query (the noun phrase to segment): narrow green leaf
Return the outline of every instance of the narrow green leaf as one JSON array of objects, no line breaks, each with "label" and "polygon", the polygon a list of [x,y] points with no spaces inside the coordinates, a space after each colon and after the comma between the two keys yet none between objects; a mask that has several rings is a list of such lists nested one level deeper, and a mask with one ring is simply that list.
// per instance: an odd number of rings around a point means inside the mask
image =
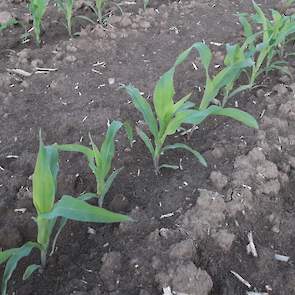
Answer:
[{"label": "narrow green leaf", "polygon": [[154,89],[153,102],[157,116],[158,119],[160,123],[160,127],[162,127],[165,123],[165,119],[169,121],[173,114],[173,107],[174,105],[173,98],[175,94],[173,77],[175,71],[175,67],[173,67],[162,76],[158,81]]},{"label": "narrow green leaf", "polygon": [[243,28],[243,31],[246,38],[248,38],[254,35],[252,27],[247,18],[248,15],[246,14],[239,14],[239,20]]},{"label": "narrow green leaf", "polygon": [[[89,160],[89,165],[95,176],[97,177],[100,172],[103,174],[104,174],[103,167],[103,161],[102,156],[98,148],[95,144],[91,136],[91,134],[89,134],[89,136],[91,144],[94,157],[95,161],[95,165],[91,158],[90,162]],[[93,163],[93,167],[92,165]]]},{"label": "narrow green leaf", "polygon": [[105,209],[90,205],[84,201],[72,197],[67,195],[66,195],[61,198],[61,200],[56,203],[52,211],[41,215],[42,218],[51,219],[59,217],[62,217],[73,220],[86,222],[105,223],[113,223],[127,221],[131,221],[132,219],[125,215],[114,213]]},{"label": "narrow green leaf", "polygon": [[70,152],[78,152],[83,154],[88,158],[86,159],[90,159],[94,157],[93,151],[89,148],[85,146],[78,144],[64,144],[62,145],[55,145],[56,147],[59,151]]},{"label": "narrow green leaf", "polygon": [[79,19],[85,20],[93,25],[97,25],[97,22],[94,21],[88,17],[83,15],[78,15],[74,17],[79,18],[81,18]]},{"label": "narrow green leaf", "polygon": [[207,163],[204,157],[197,151],[193,149],[187,145],[182,143],[175,143],[177,144],[168,145],[163,148],[163,152],[164,151],[171,149],[184,149],[192,153],[198,160],[203,166],[207,167]]},{"label": "narrow green leaf", "polygon": [[179,112],[192,109],[196,106],[196,104],[190,101],[185,102],[182,106],[180,106],[177,111],[178,112]]},{"label": "narrow green leaf", "polygon": [[197,50],[199,54],[203,65],[205,69],[207,75],[208,75],[209,67],[211,63],[212,58],[212,54],[210,49],[209,48],[206,44],[201,42],[196,42],[198,43],[193,44],[193,46],[191,46]]},{"label": "narrow green leaf", "polygon": [[269,39],[268,26],[268,21],[266,17],[261,8],[257,5],[255,1],[252,1],[253,3],[254,8],[256,11],[259,17],[263,27],[263,41],[265,42]]},{"label": "narrow green leaf", "polygon": [[103,198],[106,195],[110,188],[114,180],[117,176],[123,169],[123,167],[122,167],[118,169],[112,172],[112,173],[108,178],[106,181],[104,195],[103,193]]},{"label": "narrow green leaf", "polygon": [[158,132],[158,125],[155,117],[150,105],[149,104],[141,95],[138,89],[133,86],[131,84],[127,86],[123,86],[123,87],[127,92],[130,96],[134,105],[142,114],[144,118],[144,120],[147,124],[151,133],[152,133],[155,138],[157,138]]},{"label": "narrow green leaf", "polygon": [[5,251],[0,251],[0,264],[4,263],[13,255],[17,252],[19,248],[10,248],[12,249],[3,250]]},{"label": "narrow green leaf", "polygon": [[128,121],[125,121],[123,125],[125,130],[126,131],[128,140],[131,147],[133,146],[133,143],[134,137],[132,124]]},{"label": "narrow green leaf", "polygon": [[40,250],[40,245],[34,242],[27,242],[14,253],[8,260],[5,267],[4,273],[2,278],[1,293],[2,295],[6,295],[7,291],[7,284],[12,274],[16,268],[19,261],[24,257],[28,256],[32,250],[32,249],[36,247]]},{"label": "narrow green leaf", "polygon": [[[182,110],[184,105],[191,96],[192,93],[189,93],[189,94],[185,96],[176,102],[173,107],[173,113],[174,113],[180,110],[181,108]],[[185,107],[186,105],[185,109],[188,108],[193,107],[194,105],[194,103],[188,102],[191,104],[186,104]]]},{"label": "narrow green leaf", "polygon": [[25,280],[29,278],[32,274],[32,273],[41,268],[41,265],[31,264],[33,265],[29,265],[26,269],[23,275],[23,280]]},{"label": "narrow green leaf", "polygon": [[77,198],[84,201],[87,201],[94,198],[97,198],[97,194],[93,193],[85,193],[83,194],[82,194]]},{"label": "narrow green leaf", "polygon": [[219,109],[219,107],[217,106],[212,105],[207,108],[203,110],[195,110],[191,112],[190,113],[184,120],[184,123],[189,124],[195,125],[199,125],[201,123],[209,116],[213,114],[214,114],[215,111]]},{"label": "narrow green leaf", "polygon": [[[57,241],[58,238],[61,233],[67,222],[67,218],[62,217],[59,223],[57,232],[56,233],[53,240],[52,245],[51,251],[49,255],[52,256],[55,250]],[[87,201],[94,198],[97,198],[97,194],[91,193],[85,193],[81,195],[77,198],[83,201]]]},{"label": "narrow green leaf", "polygon": [[179,168],[179,166],[175,165],[165,164],[163,164],[159,166],[159,169],[165,168],[169,169],[178,170]]},{"label": "narrow green leaf", "polygon": [[102,168],[105,176],[106,175],[107,175],[111,168],[112,160],[114,156],[115,152],[115,137],[117,133],[122,126],[123,124],[119,121],[113,121],[108,128],[105,138],[101,146],[100,153],[101,151],[101,156],[103,164]]},{"label": "narrow green leaf", "polygon": [[191,114],[195,112],[194,110],[183,110],[185,111],[180,111],[176,113],[174,118],[170,121],[167,127],[163,136],[163,138],[166,138],[167,135],[170,135],[175,134],[175,133],[181,126]]},{"label": "narrow green leaf", "polygon": [[193,47],[193,46],[189,48],[184,51],[180,54],[179,55],[176,59],[175,63],[174,64],[175,67],[180,64],[184,62],[187,58],[191,51]]},{"label": "narrow green leaf", "polygon": [[49,255],[50,256],[52,256],[55,251],[56,247],[57,240],[59,236],[66,224],[68,219],[63,217],[62,217],[59,223],[57,232],[56,233],[52,242],[52,246],[51,251]]},{"label": "narrow green leaf", "polygon": [[229,117],[238,121],[249,127],[257,129],[259,128],[258,124],[256,120],[253,116],[248,113],[235,108],[221,108],[215,112],[214,111],[214,115],[219,115]]},{"label": "narrow green leaf", "polygon": [[155,151],[150,139],[146,134],[146,133],[142,131],[142,130],[137,127],[136,128],[137,133],[142,140],[145,144],[152,156],[154,155]]},{"label": "narrow green leaf", "polygon": [[53,206],[55,198],[56,188],[56,181],[58,170],[58,152],[55,146],[44,146],[40,132],[40,142],[38,155],[36,164],[33,176],[33,202],[36,209],[38,213],[49,212]]}]

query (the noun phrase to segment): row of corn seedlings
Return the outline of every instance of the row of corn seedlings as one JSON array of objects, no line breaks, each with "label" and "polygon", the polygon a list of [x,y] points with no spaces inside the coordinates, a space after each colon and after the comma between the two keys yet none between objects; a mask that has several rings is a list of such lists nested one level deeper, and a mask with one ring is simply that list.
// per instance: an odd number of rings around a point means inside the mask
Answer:
[{"label": "row of corn seedlings", "polygon": [[[50,0],[31,0],[29,4],[29,10],[32,16],[33,20],[34,33],[36,42],[39,47],[41,40],[41,36],[42,20],[46,12]],[[68,31],[69,36],[72,36],[73,12],[74,0],[52,0],[57,7],[59,11],[61,11],[65,18],[65,25]],[[94,5],[91,1],[87,2],[88,7],[94,12],[97,18],[97,22],[104,24],[104,11],[107,1],[108,0],[95,0]],[[92,20],[87,17],[83,16],[79,16],[79,17],[87,20],[95,24]]]},{"label": "row of corn seedlings", "polygon": [[[254,15],[244,14],[239,15],[240,22],[244,29],[244,33],[247,38],[240,49],[240,54],[257,55],[257,62],[249,72],[249,84],[241,86],[237,91],[241,91],[252,87],[257,77],[267,71],[278,69],[282,69],[283,62],[273,60],[275,56],[283,54],[286,43],[287,37],[294,32],[294,16],[286,16],[272,9],[272,20],[269,20],[259,6],[253,1],[254,8],[256,12]],[[64,15],[66,27],[70,36],[72,36],[73,10],[74,0],[30,0],[29,9],[33,19],[34,34],[37,45],[39,46],[41,42],[41,31],[42,21],[50,1],[52,1]],[[101,24],[106,24],[106,17],[105,10],[108,0],[90,0],[86,3],[96,16],[97,22]],[[262,27],[262,31],[253,33],[252,21]],[[94,24],[96,23],[86,16],[80,15],[78,17],[86,20]],[[145,10],[149,2],[148,0],[144,0],[144,8]],[[256,41],[262,36],[263,38],[262,42],[258,43]],[[266,58],[267,61],[262,69],[262,65]],[[119,5],[116,4],[120,11],[122,11]],[[17,23],[15,22],[8,24],[11,25]],[[4,25],[2,29],[7,28]],[[229,96],[234,93],[228,93]],[[291,3],[286,4],[291,6]]]},{"label": "row of corn seedlings", "polygon": [[[252,128],[259,128],[256,119],[248,113],[237,108],[225,107],[228,99],[239,92],[252,88],[261,74],[266,73],[274,69],[285,70],[276,58],[284,55],[284,45],[293,40],[295,29],[294,18],[281,15],[277,11],[272,11],[272,20],[268,20],[258,5],[254,2],[256,14],[251,16],[243,14],[239,15],[246,39],[243,44],[227,45],[223,68],[215,75],[210,75],[210,67],[212,60],[212,53],[208,46],[201,42],[197,42],[178,56],[172,68],[162,75],[155,86],[152,103],[148,102],[137,88],[131,85],[123,85],[122,88],[129,94],[136,109],[141,113],[148,128],[149,134],[136,126],[136,132],[146,146],[152,157],[155,173],[159,174],[162,168],[178,169],[176,165],[160,163],[160,157],[166,151],[176,149],[183,149],[191,152],[202,165],[207,166],[206,160],[198,151],[189,146],[182,143],[166,144],[167,138],[178,132],[183,125],[199,125],[211,116],[222,116],[234,119]],[[33,176],[33,201],[37,214],[34,220],[37,224],[37,236],[36,241],[30,241],[18,248],[10,249],[0,252],[0,263],[6,263],[1,286],[1,295],[6,295],[8,282],[21,259],[29,255],[34,249],[40,252],[40,263],[29,265],[23,275],[23,279],[29,278],[33,272],[46,266],[49,247],[54,251],[56,242],[68,219],[85,222],[110,223],[133,220],[125,215],[115,213],[102,208],[104,199],[114,180],[123,168],[111,172],[112,162],[115,155],[115,136],[124,125],[129,140],[132,144],[133,138],[133,130],[129,124],[113,121],[109,126],[104,139],[100,147],[96,146],[90,134],[91,148],[78,144],[57,144],[45,146],[40,135],[40,146]],[[95,176],[97,188],[95,193],[86,193],[75,198],[68,195],[63,196],[56,202],[59,152],[78,152],[85,155],[89,167]],[[174,75],[177,66],[185,61],[194,49],[200,57],[205,73],[206,79],[204,91],[200,102],[197,106],[191,99],[192,93],[189,93],[175,102]],[[46,9],[47,0],[32,0],[30,6],[34,20],[34,26],[38,27],[35,33],[40,32],[41,19]],[[249,79],[249,84],[240,86],[236,86],[238,80],[244,72]],[[249,19],[261,25],[263,30],[255,33]],[[90,205],[87,201],[94,198],[98,199],[98,206]],[[66,0],[66,4],[73,5],[72,1]],[[66,20],[70,24],[70,15]],[[221,101],[217,100],[222,97]]]}]

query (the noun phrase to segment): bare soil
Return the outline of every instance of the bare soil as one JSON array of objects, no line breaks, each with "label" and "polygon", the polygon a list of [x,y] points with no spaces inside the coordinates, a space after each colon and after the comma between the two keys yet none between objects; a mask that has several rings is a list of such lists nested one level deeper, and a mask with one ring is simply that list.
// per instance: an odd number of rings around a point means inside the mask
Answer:
[{"label": "bare soil", "polygon": [[[177,294],[202,295],[240,295],[252,290],[275,295],[295,295],[295,230],[294,194],[295,184],[295,81],[277,73],[260,81],[263,87],[235,98],[231,102],[259,119],[260,129],[256,131],[229,120],[212,118],[202,125],[189,137],[178,135],[170,141],[186,142],[200,151],[207,158],[209,167],[205,169],[187,153],[172,152],[164,156],[162,161],[177,165],[181,160],[182,171],[164,171],[159,177],[155,176],[150,158],[143,143],[138,139],[131,151],[123,133],[118,136],[115,168],[124,166],[107,197],[105,208],[131,215],[137,222],[112,225],[99,225],[70,222],[62,234],[55,253],[49,258],[47,268],[41,273],[35,273],[30,280],[23,282],[21,277],[27,263],[38,263],[37,255],[24,259],[10,281],[9,294],[57,295],[61,294],[122,295],[160,295],[167,286]],[[140,117],[124,91],[118,89],[121,84],[132,83],[148,96],[152,94],[155,82],[173,63],[177,55],[196,41],[206,40],[214,52],[216,66],[222,62],[223,47],[215,44],[238,41],[241,37],[241,29],[237,23],[237,12],[251,12],[251,1],[150,1],[150,8],[143,12],[141,2],[134,5],[123,5],[123,16],[116,10],[105,29],[77,20],[74,28],[81,36],[69,40],[60,15],[51,6],[45,18],[42,48],[37,48],[33,42],[21,44],[19,36],[24,31],[20,25],[0,33],[0,248],[5,249],[18,246],[36,237],[36,227],[32,218],[35,214],[31,196],[31,180],[38,147],[38,129],[42,129],[44,140],[47,144],[81,142],[88,145],[88,132],[99,143],[107,127],[108,120],[130,120],[135,124],[141,124]],[[95,183],[84,158],[74,154],[62,154],[59,181],[59,196],[66,193],[76,195],[84,191],[95,191]],[[176,77],[177,95],[186,94],[195,86],[194,101],[199,99],[198,86],[202,86],[204,77],[200,66],[197,72],[192,66],[192,60],[199,66],[201,62],[192,54],[190,61],[178,68]],[[23,20],[28,20],[24,2],[0,0],[0,11],[6,11]],[[248,233],[252,231],[258,257],[247,255]],[[83,5],[83,1],[77,1],[75,15],[84,14],[93,17]],[[259,1],[265,10],[277,7],[278,1]],[[10,72],[16,67],[33,74],[26,78]],[[236,272],[251,284],[250,289],[240,282],[230,271]],[[58,69],[47,74],[35,72],[37,66]],[[291,257],[287,263],[274,260],[275,253]],[[295,62],[290,60],[290,70],[295,72]]]}]

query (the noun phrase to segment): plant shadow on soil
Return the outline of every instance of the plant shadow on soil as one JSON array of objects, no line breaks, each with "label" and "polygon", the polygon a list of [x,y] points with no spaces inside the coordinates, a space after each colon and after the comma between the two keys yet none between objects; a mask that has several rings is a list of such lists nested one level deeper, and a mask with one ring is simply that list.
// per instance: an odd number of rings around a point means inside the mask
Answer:
[{"label": "plant shadow on soil", "polygon": [[[46,270],[41,274],[37,273],[28,281],[22,283],[21,278],[27,262],[37,262],[37,255],[24,259],[10,283],[10,290],[20,294],[49,294],[152,295],[161,294],[165,279],[175,287],[189,277],[188,270],[204,269],[211,277],[213,285],[210,295],[232,295],[245,294],[247,288],[231,275],[230,270],[238,272],[259,290],[265,290],[265,285],[271,285],[274,294],[295,294],[293,265],[278,263],[272,259],[275,252],[295,258],[294,241],[294,168],[287,155],[295,157],[294,146],[288,144],[283,154],[271,148],[258,170],[268,161],[275,163],[281,176],[280,183],[286,174],[289,180],[277,193],[257,193],[251,204],[232,215],[231,198],[236,191],[239,179],[246,182],[248,173],[236,175],[243,157],[258,146],[262,146],[261,132],[250,129],[230,120],[211,118],[189,137],[179,136],[170,140],[185,142],[197,149],[207,158],[209,166],[206,170],[187,153],[169,152],[161,158],[164,163],[177,164],[182,158],[183,171],[164,170],[158,178],[154,174],[151,159],[139,138],[131,151],[124,136],[121,132],[117,144],[117,158],[113,167],[124,167],[107,196],[106,207],[117,212],[129,213],[138,221],[132,224],[110,225],[98,225],[69,222],[57,244],[56,252],[49,258]],[[36,228],[31,218],[35,214],[31,202],[31,176],[38,146],[37,132],[42,127],[45,143],[63,143],[82,142],[88,145],[88,131],[99,143],[108,119],[128,119],[135,123],[141,118],[129,102],[126,94],[117,90],[120,83],[132,83],[147,95],[151,94],[156,80],[172,65],[177,54],[195,42],[203,39],[207,41],[232,42],[241,36],[233,14],[251,9],[248,1],[222,1],[214,5],[209,1],[189,1],[185,3],[151,1],[151,7],[158,8],[158,13],[151,9],[138,15],[137,8],[130,8],[132,14],[113,20],[113,30],[107,34],[99,27],[82,29],[81,37],[67,41],[63,28],[50,25],[51,17],[57,19],[51,11],[46,21],[45,43],[41,49],[15,44],[15,35],[2,35],[1,50],[4,54],[0,59],[1,69],[19,67],[32,72],[35,65],[59,69],[47,75],[35,74],[26,79],[0,72],[1,131],[0,166],[4,169],[1,173],[0,204],[0,247],[7,248],[17,246],[35,237]],[[95,191],[95,183],[84,158],[75,154],[63,154],[61,158],[61,173],[59,179],[59,193],[79,195],[82,191]],[[281,76],[273,75],[267,81],[262,95],[255,91],[242,95],[236,99],[239,107],[258,118],[266,110],[272,114],[270,98],[278,92],[284,98],[288,93],[273,90],[272,86],[280,83]],[[178,97],[203,82],[203,73],[194,71],[189,62],[178,68],[175,81]],[[200,200],[207,197],[199,189],[218,192],[225,201],[219,204],[220,208],[204,210],[209,220],[197,210],[204,205]],[[212,234],[203,235],[203,228],[197,234],[189,229],[187,211],[207,222],[201,226],[212,226]],[[260,258],[249,257],[246,252],[247,232],[253,231]],[[277,146],[276,138],[271,136],[273,131],[262,117],[261,124],[268,136],[268,145]],[[222,49],[213,47],[217,65],[222,56]],[[213,177],[211,171],[220,172],[227,180],[223,185],[220,177]],[[208,294],[205,287],[196,283],[199,288],[195,295]],[[276,1],[261,1],[264,8],[273,7]],[[174,267],[178,265],[186,270],[179,278]],[[181,252],[175,245],[187,250],[186,240],[193,243],[189,250]],[[290,135],[295,122],[289,121],[287,131]],[[14,208],[27,208],[24,214],[14,212]],[[15,6],[15,12],[23,11],[23,4]],[[106,67],[92,65],[98,62],[105,62]],[[108,78],[115,78],[115,85],[109,84]],[[210,285],[210,279],[204,277],[204,285]],[[172,217],[160,218],[167,213],[173,213]],[[16,154],[18,158],[6,158]],[[197,90],[193,96],[197,100]]]}]

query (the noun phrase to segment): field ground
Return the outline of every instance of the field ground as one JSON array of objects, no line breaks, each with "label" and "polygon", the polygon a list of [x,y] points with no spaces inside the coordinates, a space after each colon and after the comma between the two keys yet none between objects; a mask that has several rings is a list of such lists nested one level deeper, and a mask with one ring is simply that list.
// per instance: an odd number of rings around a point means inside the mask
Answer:
[{"label": "field ground", "polygon": [[[106,207],[115,211],[130,214],[137,222],[117,225],[99,225],[70,222],[61,236],[55,253],[49,259],[45,272],[34,274],[30,280],[23,282],[21,276],[27,262],[37,261],[37,255],[24,260],[10,282],[9,294],[64,295],[160,295],[167,286],[181,294],[208,295],[238,295],[250,290],[276,295],[295,295],[295,229],[295,195],[295,81],[278,73],[263,79],[262,87],[234,98],[232,102],[259,119],[260,129],[256,131],[229,120],[213,118],[202,125],[188,137],[179,135],[177,139],[198,149],[208,159],[209,167],[204,168],[188,153],[169,152],[164,156],[166,162],[177,164],[181,158],[182,171],[164,171],[159,177],[155,177],[150,157],[143,143],[138,138],[131,152],[123,132],[119,135],[115,168],[124,166],[107,197]],[[222,60],[224,47],[218,45],[241,40],[241,30],[236,16],[237,12],[251,12],[251,1],[233,0],[191,0],[179,2],[150,0],[150,8],[143,12],[141,3],[132,6],[129,1],[122,6],[123,16],[116,12],[105,31],[100,25],[94,26],[78,20],[74,29],[81,32],[79,37],[69,40],[60,15],[51,6],[45,18],[42,48],[37,48],[33,42],[20,44],[23,27],[16,27],[0,33],[0,249],[14,247],[35,238],[36,227],[32,218],[35,214],[31,197],[31,180],[38,147],[38,131],[41,127],[46,144],[81,142],[88,145],[88,132],[98,143],[106,129],[108,120],[119,119],[137,122],[140,118],[125,92],[118,89],[121,83],[132,83],[147,95],[151,95],[156,81],[174,62],[177,55],[195,42],[204,40],[214,52],[214,62],[218,66]],[[84,191],[95,191],[95,182],[82,156],[62,155],[59,194],[77,195]],[[204,77],[201,67],[196,71],[191,64],[201,65],[194,52],[187,63],[178,68],[176,78],[177,98],[195,86],[203,85]],[[28,19],[24,1],[0,0],[0,10],[22,19]],[[247,254],[248,234],[251,230],[258,253],[257,259]],[[277,7],[278,1],[258,1],[265,10]],[[77,1],[76,14],[92,15],[83,6],[83,1]],[[252,285],[249,289],[230,272],[237,272]],[[27,77],[18,75],[9,70],[17,68],[32,73]],[[36,72],[36,66],[57,69],[47,74]],[[275,254],[290,256],[290,262],[281,262],[274,259]],[[295,62],[290,60],[290,70],[295,74]],[[196,89],[193,100],[198,101],[199,95]]]}]

